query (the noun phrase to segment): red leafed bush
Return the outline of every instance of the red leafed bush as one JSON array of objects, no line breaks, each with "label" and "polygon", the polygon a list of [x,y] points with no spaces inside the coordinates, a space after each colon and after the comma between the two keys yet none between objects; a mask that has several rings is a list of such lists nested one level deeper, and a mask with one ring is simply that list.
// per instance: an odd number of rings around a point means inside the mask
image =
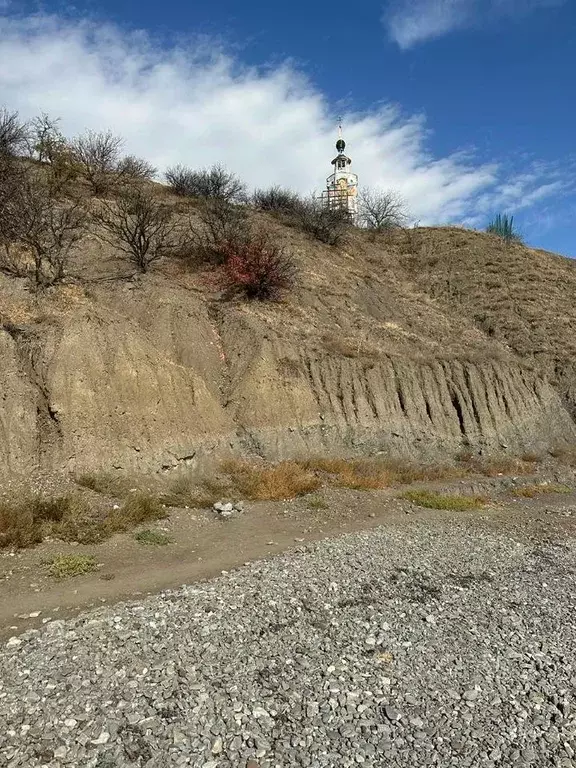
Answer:
[{"label": "red leafed bush", "polygon": [[239,293],[250,299],[276,301],[295,285],[296,269],[292,258],[280,247],[270,242],[266,236],[254,236],[244,241],[227,241],[220,245],[220,250],[225,259],[221,269],[221,285],[232,293]]}]

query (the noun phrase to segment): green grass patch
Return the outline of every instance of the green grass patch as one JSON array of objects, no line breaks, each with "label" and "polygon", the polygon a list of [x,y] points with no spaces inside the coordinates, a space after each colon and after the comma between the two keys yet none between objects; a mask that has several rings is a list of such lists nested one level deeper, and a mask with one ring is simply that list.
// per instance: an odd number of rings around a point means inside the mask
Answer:
[{"label": "green grass patch", "polygon": [[138,542],[145,545],[160,546],[168,545],[172,540],[168,535],[162,532],[153,530],[146,529],[146,530],[139,531],[134,535],[134,539]]},{"label": "green grass patch", "polygon": [[58,579],[64,579],[92,572],[96,570],[97,566],[97,562],[94,556],[77,554],[57,554],[44,563],[47,566],[49,575]]},{"label": "green grass patch", "polygon": [[479,496],[471,496],[442,494],[426,490],[415,490],[406,492],[402,497],[414,504],[425,508],[455,511],[463,511],[480,507],[486,503],[486,499]]}]

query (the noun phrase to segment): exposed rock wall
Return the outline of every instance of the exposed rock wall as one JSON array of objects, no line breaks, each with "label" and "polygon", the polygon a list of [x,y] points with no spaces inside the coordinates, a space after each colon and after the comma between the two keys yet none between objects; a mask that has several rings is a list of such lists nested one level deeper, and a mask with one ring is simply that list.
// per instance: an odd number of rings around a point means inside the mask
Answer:
[{"label": "exposed rock wall", "polygon": [[[115,316],[82,311],[64,323],[0,333],[3,366],[0,376],[0,453],[2,473],[24,473],[31,469],[82,471],[106,467],[160,470],[184,464],[194,465],[235,452],[249,452],[273,459],[314,455],[351,455],[380,451],[411,457],[445,457],[466,445],[492,450],[542,448],[575,436],[574,425],[553,388],[535,374],[513,363],[448,361],[417,362],[389,356],[373,359],[351,358],[271,338],[260,340],[238,321],[223,335],[221,353],[212,332],[199,341],[192,361],[182,352],[186,342],[158,346],[134,324]],[[219,381],[201,375],[214,370],[214,361],[202,357],[219,356]]]}]

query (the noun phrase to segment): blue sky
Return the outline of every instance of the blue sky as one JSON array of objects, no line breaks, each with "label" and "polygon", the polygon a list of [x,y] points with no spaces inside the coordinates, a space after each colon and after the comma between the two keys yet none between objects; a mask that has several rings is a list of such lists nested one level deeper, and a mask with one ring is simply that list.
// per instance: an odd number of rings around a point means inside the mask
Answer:
[{"label": "blue sky", "polygon": [[28,116],[43,110],[61,118],[65,133],[109,127],[125,136],[128,150],[147,156],[161,167],[177,162],[200,166],[221,160],[254,185],[285,184],[306,192],[321,188],[330,169],[337,114],[343,113],[349,152],[362,183],[401,192],[414,219],[429,224],[458,223],[482,227],[494,212],[511,212],[530,243],[576,257],[576,84],[576,3],[571,0],[367,0],[355,3],[293,0],[289,3],[222,0],[202,2],[127,0],[77,0],[74,7],[56,2],[35,3],[0,0],[0,61],[0,101]]}]

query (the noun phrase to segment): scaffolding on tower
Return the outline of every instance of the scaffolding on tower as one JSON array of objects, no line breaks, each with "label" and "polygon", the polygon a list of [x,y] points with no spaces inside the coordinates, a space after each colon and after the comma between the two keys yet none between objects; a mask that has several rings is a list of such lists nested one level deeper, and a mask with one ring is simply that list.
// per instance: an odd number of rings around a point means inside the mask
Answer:
[{"label": "scaffolding on tower", "polygon": [[358,211],[358,175],[350,171],[351,159],[344,154],[346,144],[342,137],[341,121],[339,121],[339,135],[336,144],[338,155],[331,161],[335,171],[326,179],[326,188],[319,197],[323,205],[332,210],[340,210],[346,212],[354,223],[357,219]]}]

